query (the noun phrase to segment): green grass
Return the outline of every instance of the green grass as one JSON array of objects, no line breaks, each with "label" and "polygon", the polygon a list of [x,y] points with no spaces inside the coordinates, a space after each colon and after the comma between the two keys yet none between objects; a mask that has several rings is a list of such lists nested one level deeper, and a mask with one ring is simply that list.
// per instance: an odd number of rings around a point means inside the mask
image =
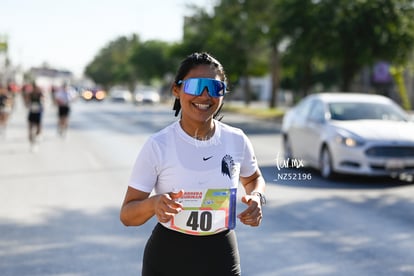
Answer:
[{"label": "green grass", "polygon": [[254,107],[237,106],[231,105],[230,105],[224,105],[223,107],[223,111],[244,114],[254,116],[258,118],[265,119],[281,119],[283,116],[285,111],[281,109],[277,108]]}]

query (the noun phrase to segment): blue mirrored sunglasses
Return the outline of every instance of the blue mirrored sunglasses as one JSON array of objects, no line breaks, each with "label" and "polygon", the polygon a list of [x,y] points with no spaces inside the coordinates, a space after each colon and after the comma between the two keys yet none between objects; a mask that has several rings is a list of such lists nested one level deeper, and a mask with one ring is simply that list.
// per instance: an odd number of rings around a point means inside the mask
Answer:
[{"label": "blue mirrored sunglasses", "polygon": [[195,96],[200,96],[203,92],[205,88],[207,88],[208,94],[212,97],[218,98],[223,96],[226,92],[226,84],[222,81],[214,79],[206,78],[188,78],[190,79],[181,80],[176,83],[179,84],[183,84],[183,91],[187,94]]}]

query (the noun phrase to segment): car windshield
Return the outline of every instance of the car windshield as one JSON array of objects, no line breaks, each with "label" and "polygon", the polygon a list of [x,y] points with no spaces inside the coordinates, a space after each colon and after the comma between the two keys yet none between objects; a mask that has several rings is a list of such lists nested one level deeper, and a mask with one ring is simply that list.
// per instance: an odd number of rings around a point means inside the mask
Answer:
[{"label": "car windshield", "polygon": [[334,103],[329,103],[328,105],[332,120],[339,120],[343,121],[350,120],[384,120],[403,121],[407,121],[407,117],[405,116],[403,111],[399,109],[399,107],[389,104],[378,103],[358,102],[338,102]]}]

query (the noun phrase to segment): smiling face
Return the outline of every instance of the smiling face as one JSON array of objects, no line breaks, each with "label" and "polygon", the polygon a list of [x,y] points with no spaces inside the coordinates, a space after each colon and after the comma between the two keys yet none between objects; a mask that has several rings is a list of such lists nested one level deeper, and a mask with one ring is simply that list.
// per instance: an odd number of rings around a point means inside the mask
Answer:
[{"label": "smiling face", "polygon": [[[173,93],[175,97],[180,99],[182,114],[181,122],[183,127],[187,126],[193,128],[204,127],[213,128],[212,122],[213,116],[218,110],[223,100],[223,97],[215,98],[211,97],[208,93],[206,88],[200,96],[194,96],[186,94],[183,90],[183,85],[175,85],[173,89]],[[191,78],[210,78],[220,80],[220,76],[215,68],[209,65],[202,64],[195,67],[190,70],[183,80]]]}]

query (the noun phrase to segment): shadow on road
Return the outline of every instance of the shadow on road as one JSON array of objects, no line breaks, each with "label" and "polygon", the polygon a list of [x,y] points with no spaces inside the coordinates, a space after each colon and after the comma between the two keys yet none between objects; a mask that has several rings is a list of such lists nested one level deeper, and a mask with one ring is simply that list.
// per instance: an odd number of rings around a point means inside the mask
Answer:
[{"label": "shadow on road", "polygon": [[118,219],[119,209],[108,209],[101,212],[92,214],[82,211],[60,209],[54,210],[51,214],[44,218],[44,222],[29,225],[14,223],[0,222],[0,227],[2,234],[0,238],[0,271],[0,275],[116,275],[136,275],[140,268],[141,257],[138,253],[142,249],[147,232],[150,231],[148,227],[134,228],[123,227]]},{"label": "shadow on road", "polygon": [[[414,272],[412,264],[414,248],[413,239],[414,222],[411,213],[405,211],[414,209],[414,202],[391,195],[386,195],[375,198],[365,197],[357,201],[336,197],[307,200],[284,205],[276,205],[271,202],[265,207],[265,218],[260,228],[250,227],[237,223],[237,232],[244,276],[313,275],[380,275],[372,272],[380,272],[384,275],[410,275],[400,272],[403,268],[408,269],[410,273]],[[0,271],[2,276],[21,275],[41,276],[48,275],[103,275],[139,275],[142,254],[145,243],[155,222],[139,227],[126,228],[118,220],[119,209],[114,208],[95,213],[77,210],[67,210],[62,208],[54,211],[41,222],[29,225],[4,221],[0,222],[1,235],[0,240]],[[366,217],[374,217],[370,222],[375,225],[367,225]],[[238,213],[242,210],[244,206],[238,206]],[[170,254],[174,254],[173,247]],[[198,249],[192,249],[196,253]]]},{"label": "shadow on road", "polygon": [[[413,275],[414,269],[412,262],[414,255],[414,222],[411,212],[406,211],[414,209],[414,200],[403,198],[393,195],[384,195],[376,197],[363,196],[357,200],[336,196],[325,198],[304,198],[303,201],[286,204],[271,202],[265,207],[263,223],[259,229],[251,228],[245,231],[239,231],[238,236],[246,275],[272,275],[276,276],[311,275]],[[280,193],[280,199],[285,196]],[[255,266],[257,272],[250,266]]]},{"label": "shadow on road", "polygon": [[300,187],[326,189],[379,189],[394,188],[400,186],[412,185],[414,182],[405,181],[389,177],[368,177],[358,176],[342,175],[337,177],[333,180],[328,180],[324,179],[320,176],[319,172],[313,169],[304,168],[292,169],[282,168],[279,170],[274,166],[260,166],[267,183],[272,183],[284,186]]}]

